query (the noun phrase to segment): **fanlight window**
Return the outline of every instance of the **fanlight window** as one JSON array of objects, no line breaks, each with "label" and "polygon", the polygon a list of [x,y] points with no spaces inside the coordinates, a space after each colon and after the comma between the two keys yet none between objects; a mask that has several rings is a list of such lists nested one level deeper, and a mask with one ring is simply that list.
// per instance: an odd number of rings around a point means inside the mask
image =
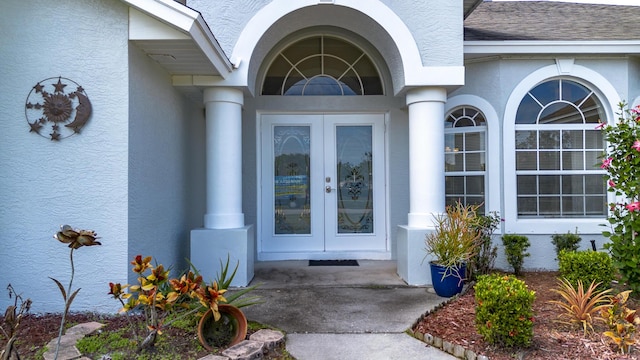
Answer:
[{"label": "fanlight window", "polygon": [[314,95],[335,95],[339,96],[354,95],[383,95],[383,89],[378,70],[370,58],[364,51],[350,43],[338,38],[327,36],[313,36],[299,41],[282,50],[275,58],[271,64],[264,79],[262,90],[262,95],[289,95],[305,96]]}]

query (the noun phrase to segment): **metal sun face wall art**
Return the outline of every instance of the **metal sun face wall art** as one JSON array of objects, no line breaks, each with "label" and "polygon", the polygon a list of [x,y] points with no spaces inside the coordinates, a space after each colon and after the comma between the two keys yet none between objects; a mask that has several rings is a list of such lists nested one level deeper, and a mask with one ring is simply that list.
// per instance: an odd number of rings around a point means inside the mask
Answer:
[{"label": "metal sun face wall art", "polygon": [[[87,123],[92,112],[92,106],[84,89],[74,81],[63,77],[52,77],[38,82],[32,89],[28,95],[25,107],[25,115],[31,131],[43,137],[49,138],[53,141],[58,141],[80,132],[81,128]],[[65,89],[68,85],[70,89]]]}]

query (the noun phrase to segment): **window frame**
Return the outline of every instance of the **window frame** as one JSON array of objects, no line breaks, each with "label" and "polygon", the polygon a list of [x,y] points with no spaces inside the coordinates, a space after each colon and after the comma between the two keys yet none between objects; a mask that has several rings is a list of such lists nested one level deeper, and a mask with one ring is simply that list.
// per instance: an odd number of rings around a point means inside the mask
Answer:
[{"label": "window frame", "polygon": [[[467,150],[466,148],[461,150],[464,155],[463,170],[457,170],[447,171],[446,168],[447,155],[451,154],[455,154],[455,150],[450,152],[445,146],[445,182],[447,177],[463,177],[465,180],[463,193],[459,195],[464,199],[463,203],[467,204],[467,197],[478,197],[478,195],[482,195],[483,201],[483,208],[486,208],[486,198],[488,194],[487,189],[487,164],[488,158],[487,154],[488,136],[487,132],[488,126],[484,113],[475,107],[467,105],[454,107],[446,113],[444,121],[446,122],[451,117],[453,112],[460,110],[466,111],[470,110],[476,112],[475,118],[479,114],[485,121],[480,125],[458,127],[445,127],[445,136],[462,134],[465,142],[469,134],[478,134],[482,138],[481,143],[485,148],[478,150]],[[473,176],[483,176],[483,185],[482,194],[473,194],[468,194],[467,189],[466,179]],[[467,155],[472,154],[482,154],[484,157],[484,169],[480,170],[469,170],[466,168],[467,162]],[[445,186],[445,204],[449,196],[446,192],[446,183]],[[456,121],[462,118],[471,117],[466,114],[463,116],[456,118]]]},{"label": "window frame", "polygon": [[[516,164],[516,193],[518,176],[554,176],[583,175],[598,175],[604,178],[606,171],[596,167],[589,167],[587,152],[598,150],[599,156],[603,153],[604,148],[590,149],[586,147],[571,149],[564,148],[558,143],[559,149],[542,149],[539,147],[525,150],[528,152],[535,152],[538,156],[542,153],[558,153],[558,169],[541,169],[539,161],[537,163],[537,169],[524,169],[518,170]],[[597,124],[588,123],[584,124],[541,124],[535,125],[531,124],[515,125],[515,131],[544,131],[551,132],[576,131],[595,131]],[[574,196],[579,196],[585,199],[591,195],[595,196],[598,194],[590,194],[585,189],[580,193],[574,193],[564,194],[561,186],[558,193],[551,194],[538,191],[534,194],[524,194],[529,196],[521,196],[522,194],[516,194],[516,199],[523,197],[540,199],[545,198],[556,197],[560,197],[560,211],[562,211],[562,198],[570,194]],[[584,168],[582,169],[563,169],[563,153],[574,152],[583,152],[581,158]],[[565,218],[574,219],[603,218],[600,216],[572,216],[568,215],[562,216],[550,215],[545,217],[544,215],[534,215],[528,216],[516,215],[521,219],[561,219]],[[604,180],[603,179],[604,196],[608,199]],[[515,154],[524,150],[515,148],[513,150]],[[599,159],[595,159],[592,165],[596,165]],[[536,212],[540,213],[539,206]],[[587,212],[586,207],[583,211]]]},{"label": "window frame", "polygon": [[[502,180],[500,173],[500,155],[500,122],[496,110],[487,100],[475,95],[464,94],[462,95],[457,95],[447,99],[445,106],[444,112],[447,116],[453,111],[462,107],[468,107],[476,110],[483,114],[485,121],[485,168],[484,172],[485,210],[485,214],[496,212],[502,215],[501,206]],[[495,233],[498,234],[503,233],[500,226]],[[445,171],[444,176],[448,176]],[[446,118],[441,120],[446,121]]]},{"label": "window frame", "polygon": [[[569,218],[517,218],[517,180],[515,168],[515,123],[516,115],[520,102],[527,93],[537,85],[546,81],[554,79],[567,79],[583,85],[593,91],[602,104],[606,119],[610,123],[616,120],[614,109],[621,100],[615,88],[606,78],[597,72],[586,67],[574,63],[574,59],[556,59],[556,64],[543,67],[531,73],[519,82],[509,96],[505,109],[502,131],[503,147],[504,186],[503,190],[504,198],[504,209],[503,213],[505,232],[510,233],[533,234],[548,234],[570,232],[578,231],[584,234],[600,234],[605,228],[601,225],[606,224],[606,217],[596,218],[573,217]],[[616,199],[614,194],[607,192],[607,203],[614,202]]]},{"label": "window frame", "polygon": [[[316,96],[353,96],[357,97],[364,96],[386,96],[386,89],[385,78],[376,60],[376,54],[372,53],[369,47],[347,38],[344,36],[327,31],[321,31],[295,37],[290,41],[284,42],[274,48],[264,69],[260,76],[260,85],[259,92],[261,96],[305,97]],[[276,61],[283,61],[289,64],[289,69],[279,87],[278,93],[270,94],[265,94],[265,88],[270,72]],[[361,54],[351,62],[337,55],[326,52],[324,45],[325,39],[341,42]],[[313,40],[320,41],[319,52],[315,52],[293,61],[287,57],[284,53],[291,50],[296,45]],[[359,71],[359,63],[367,61],[376,73],[376,77],[380,87],[380,93],[370,93]],[[334,83],[332,87],[337,87],[341,90],[341,94],[333,93],[324,94],[320,93],[304,93],[307,87],[318,79],[331,79]],[[345,66],[344,72],[339,78],[325,72],[325,59],[332,59]],[[342,76],[346,76],[348,72],[354,73],[359,84],[360,93],[348,94],[343,90],[346,88],[355,92],[349,85],[341,81]],[[321,65],[319,73],[311,74],[303,74],[298,67],[301,64],[317,58]],[[288,79],[293,73],[303,78],[285,89]],[[294,88],[302,88],[301,93],[287,93]]]}]

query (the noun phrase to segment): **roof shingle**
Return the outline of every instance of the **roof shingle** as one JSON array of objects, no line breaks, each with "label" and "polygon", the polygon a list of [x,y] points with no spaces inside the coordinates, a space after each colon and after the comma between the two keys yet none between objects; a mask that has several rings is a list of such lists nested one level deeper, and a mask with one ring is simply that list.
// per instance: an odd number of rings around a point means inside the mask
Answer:
[{"label": "roof shingle", "polygon": [[550,41],[638,40],[640,40],[640,6],[623,6],[537,1],[521,1],[495,2],[485,1],[476,8],[473,12],[464,22],[464,40],[471,41],[535,40]]}]

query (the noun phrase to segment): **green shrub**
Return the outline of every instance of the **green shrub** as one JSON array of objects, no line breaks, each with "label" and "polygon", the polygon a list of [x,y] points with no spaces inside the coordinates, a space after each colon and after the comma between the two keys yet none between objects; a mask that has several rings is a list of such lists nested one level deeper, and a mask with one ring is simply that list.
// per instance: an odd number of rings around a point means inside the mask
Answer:
[{"label": "green shrub", "polygon": [[568,280],[573,286],[577,286],[579,280],[584,284],[588,284],[594,281],[601,284],[598,289],[602,290],[610,287],[611,281],[613,280],[615,272],[611,258],[606,252],[588,251],[569,251],[563,250],[558,254],[560,276]]},{"label": "green shrub", "polygon": [[530,245],[529,239],[525,236],[512,234],[508,234],[501,237],[505,248],[505,252],[507,260],[514,270],[514,274],[517,276],[520,275],[522,267],[524,262],[524,258],[531,255],[525,251]]},{"label": "green shrub", "polygon": [[525,283],[511,275],[507,276],[496,274],[479,276],[475,289],[476,331],[489,343],[501,346],[530,346],[533,335],[533,304],[535,297],[535,292],[529,290]]},{"label": "green shrub", "polygon": [[558,257],[561,251],[565,250],[568,251],[577,251],[579,247],[579,243],[582,241],[581,237],[577,233],[576,229],[576,233],[572,233],[568,232],[565,234],[555,234],[551,236],[552,240],[552,244],[555,246],[556,256]]}]

